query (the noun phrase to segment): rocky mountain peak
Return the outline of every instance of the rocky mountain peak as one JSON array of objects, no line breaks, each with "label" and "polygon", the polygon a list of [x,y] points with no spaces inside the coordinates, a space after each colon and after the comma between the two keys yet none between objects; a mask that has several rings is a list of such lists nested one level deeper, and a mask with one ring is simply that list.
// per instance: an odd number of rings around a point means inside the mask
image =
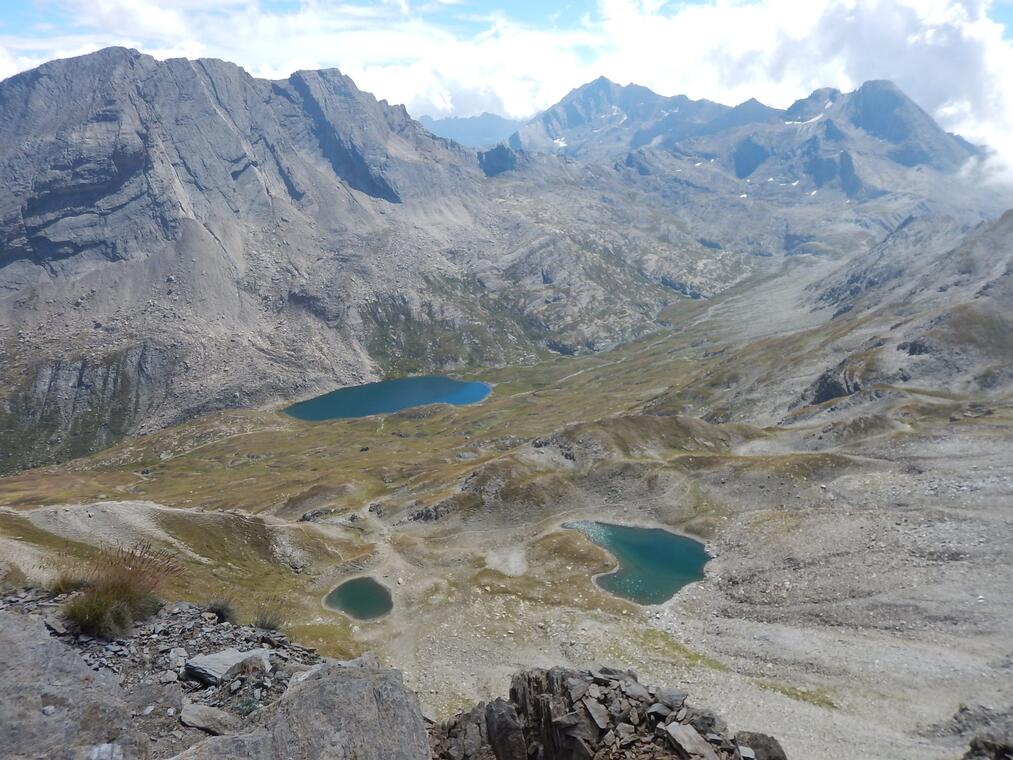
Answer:
[{"label": "rocky mountain peak", "polygon": [[792,121],[799,121],[803,122],[818,116],[839,100],[842,96],[841,90],[827,87],[815,90],[808,97],[795,101],[785,112],[785,119]]},{"label": "rocky mountain peak", "polygon": [[841,113],[851,125],[874,137],[896,146],[888,150],[889,159],[906,166],[927,165],[943,171],[952,171],[979,153],[972,145],[941,130],[935,120],[892,82],[887,80],[873,80],[865,83],[854,92],[845,97]]},{"label": "rocky mountain peak", "polygon": [[887,80],[873,80],[865,83],[850,96],[847,110],[851,123],[871,134],[897,144],[901,143],[910,138],[920,122],[931,121],[929,117],[894,84]]}]

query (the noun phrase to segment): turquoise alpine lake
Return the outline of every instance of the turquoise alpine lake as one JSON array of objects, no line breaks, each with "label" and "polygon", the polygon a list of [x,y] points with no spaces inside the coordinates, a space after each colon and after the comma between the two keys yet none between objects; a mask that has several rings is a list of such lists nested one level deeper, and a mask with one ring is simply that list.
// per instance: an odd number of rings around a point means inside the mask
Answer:
[{"label": "turquoise alpine lake", "polygon": [[595,578],[597,585],[609,593],[643,605],[660,604],[670,599],[681,588],[704,577],[703,568],[711,558],[701,542],[661,529],[619,525],[593,521],[578,521],[563,524],[564,528],[579,530],[590,540],[608,551],[617,559],[618,568]]},{"label": "turquoise alpine lake", "polygon": [[387,588],[371,577],[360,577],[346,581],[335,588],[326,596],[324,603],[328,608],[343,612],[354,618],[361,620],[375,619],[388,613],[393,607],[392,596]]},{"label": "turquoise alpine lake", "polygon": [[317,421],[356,418],[386,413],[393,413],[409,408],[433,404],[446,404],[461,405],[479,402],[489,395],[491,387],[485,383],[472,381],[463,381],[444,376],[417,376],[347,387],[292,405],[284,410],[287,414],[305,421]]}]

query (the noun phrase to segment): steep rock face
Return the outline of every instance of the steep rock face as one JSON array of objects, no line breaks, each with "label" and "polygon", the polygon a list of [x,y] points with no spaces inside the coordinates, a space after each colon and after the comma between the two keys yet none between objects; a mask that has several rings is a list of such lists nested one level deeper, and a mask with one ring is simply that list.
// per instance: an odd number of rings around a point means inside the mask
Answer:
[{"label": "steep rock face", "polygon": [[850,123],[868,134],[892,144],[887,155],[896,162],[907,166],[926,165],[945,171],[958,169],[968,158],[977,155],[978,151],[967,143],[942,131],[930,116],[919,107],[891,82],[880,80],[868,82],[846,98],[842,112]]},{"label": "steep rock face", "polygon": [[282,210],[276,204],[324,204],[349,198],[342,186],[395,203],[403,197],[446,193],[450,174],[468,172],[466,157],[428,135],[399,108],[390,107],[357,90],[351,80],[334,70],[297,73],[280,83],[253,79],[237,66],[219,61],[174,59],[161,63],[130,50],[111,48],[83,58],[55,61],[5,81],[0,89],[2,175],[8,180],[0,193],[1,263],[23,260],[46,264],[85,252],[111,260],[142,257],[177,237],[182,219],[196,219],[226,248],[234,231],[217,217],[254,212],[270,216]]},{"label": "steep rock face", "polygon": [[[57,359],[35,365],[28,380],[7,399],[0,400],[0,469],[25,467],[52,457],[64,459],[88,453],[95,447],[108,445],[137,428],[165,402],[167,391],[161,379],[176,374],[175,359],[171,348],[154,344],[143,344],[92,359],[85,357],[67,360]],[[37,448],[25,447],[24,442],[33,438],[39,442]]]}]

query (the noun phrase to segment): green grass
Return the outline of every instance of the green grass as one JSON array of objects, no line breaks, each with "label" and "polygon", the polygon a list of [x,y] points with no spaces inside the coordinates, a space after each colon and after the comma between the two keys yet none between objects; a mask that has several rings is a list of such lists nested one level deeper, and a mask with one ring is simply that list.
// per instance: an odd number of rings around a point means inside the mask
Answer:
[{"label": "green grass", "polygon": [[665,631],[651,627],[637,627],[629,631],[627,640],[607,646],[602,654],[608,662],[637,666],[646,658],[654,659],[665,664],[691,668],[704,668],[720,672],[729,672],[727,666],[715,659],[691,649],[677,641]]},{"label": "green grass", "polygon": [[257,603],[254,614],[250,622],[256,628],[272,631],[280,631],[288,624],[289,620],[285,601],[280,597],[266,597],[260,599]]},{"label": "green grass", "polygon": [[159,604],[155,594],[171,578],[177,577],[183,573],[183,567],[169,551],[143,543],[128,547],[121,547],[101,550],[86,566],[73,565],[72,572],[84,568],[82,582],[86,584],[83,591],[64,605],[62,614],[78,631],[91,635],[109,638],[125,634],[135,621],[149,616],[158,610]]},{"label": "green grass", "polygon": [[779,682],[763,680],[755,680],[756,685],[764,689],[776,692],[796,701],[802,702],[826,709],[838,709],[838,705],[832,700],[827,692],[822,690],[807,690]]}]

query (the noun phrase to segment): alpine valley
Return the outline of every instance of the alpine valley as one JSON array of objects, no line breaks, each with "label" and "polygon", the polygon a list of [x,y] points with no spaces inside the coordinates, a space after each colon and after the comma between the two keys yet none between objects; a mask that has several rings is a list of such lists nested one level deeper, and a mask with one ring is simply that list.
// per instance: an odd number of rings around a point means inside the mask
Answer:
[{"label": "alpine valley", "polygon": [[[725,715],[735,728],[769,731],[792,758],[1004,758],[1013,727],[1013,190],[984,173],[990,150],[946,131],[890,81],[868,81],[852,93],[820,88],[782,111],[753,100],[731,106],[595,79],[519,126],[495,117],[423,122],[363,91],[333,68],[267,82],[223,60],[156,59],[129,49],[114,48],[45,64],[0,83],[0,572],[9,588],[53,584],[54,567],[139,541],[171,552],[183,566],[160,593],[195,605],[226,597],[246,616],[270,599],[283,607],[285,663],[375,654],[418,694],[436,757],[515,758],[494,742],[503,713],[529,722],[519,747],[551,747],[539,698],[596,719],[594,757],[694,757],[680,725],[697,714],[632,679],[687,689],[696,705]],[[589,528],[596,522],[668,530],[705,542],[703,577],[660,604],[639,604],[598,584],[617,562]],[[407,376],[449,375],[491,387],[466,403],[417,405],[392,413],[311,422],[285,408],[340,388]],[[229,723],[216,739],[151,724],[154,757],[271,757]],[[0,597],[0,636],[9,650],[32,643],[3,617],[47,609],[51,596],[16,590]],[[320,670],[269,705],[277,677],[252,696],[268,735]],[[210,618],[180,603],[148,625],[153,642]],[[346,581],[365,576],[387,597],[352,597],[361,617],[324,602]],[[696,721],[715,758],[749,757],[722,738],[728,727]],[[518,670],[509,702],[489,703],[479,728],[471,704],[502,694]],[[643,739],[676,745],[673,755],[632,754]],[[180,659],[162,685],[207,671]],[[135,689],[141,655],[130,652],[120,679]],[[413,696],[390,713],[421,724]],[[356,757],[403,757],[378,745]],[[479,734],[496,750],[461,749]],[[595,717],[610,698],[626,712]],[[399,744],[427,746],[422,728]]]}]

